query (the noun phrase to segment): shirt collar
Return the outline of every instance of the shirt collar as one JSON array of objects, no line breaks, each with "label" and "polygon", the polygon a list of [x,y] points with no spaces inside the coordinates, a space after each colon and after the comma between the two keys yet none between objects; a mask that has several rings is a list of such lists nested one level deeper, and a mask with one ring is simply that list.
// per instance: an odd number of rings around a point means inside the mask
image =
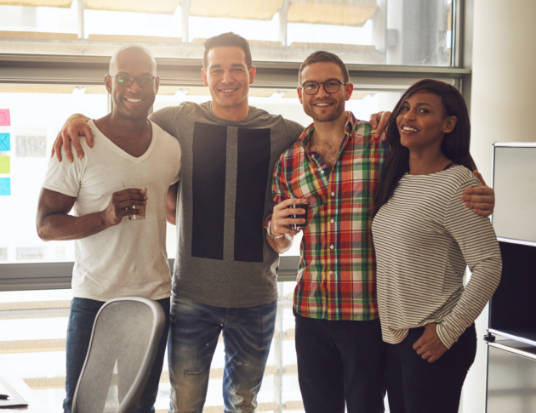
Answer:
[{"label": "shirt collar", "polygon": [[[354,129],[359,121],[355,117],[352,112],[346,110],[346,120],[344,128],[345,135],[351,135]],[[314,131],[314,123],[312,123],[306,127],[298,139],[300,141],[304,148],[306,148],[311,138]]]},{"label": "shirt collar", "polygon": [[[343,148],[345,146],[349,138],[352,134],[356,127],[359,122],[355,117],[352,112],[346,110],[346,120],[344,128],[344,133],[345,135],[342,144]],[[307,127],[306,127],[298,139],[298,143],[299,142],[304,152],[308,153],[308,146],[314,131],[314,123],[312,123]]]}]

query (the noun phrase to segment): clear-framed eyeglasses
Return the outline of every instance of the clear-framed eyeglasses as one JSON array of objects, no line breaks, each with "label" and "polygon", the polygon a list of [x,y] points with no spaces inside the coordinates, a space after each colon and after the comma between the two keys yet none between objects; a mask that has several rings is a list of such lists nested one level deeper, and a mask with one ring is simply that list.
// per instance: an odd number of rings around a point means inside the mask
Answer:
[{"label": "clear-framed eyeglasses", "polygon": [[335,93],[339,91],[341,87],[346,85],[346,83],[341,81],[337,79],[329,79],[323,82],[313,81],[307,81],[302,84],[301,87],[304,93],[308,95],[313,95],[319,92],[321,84],[324,89],[326,93]]}]

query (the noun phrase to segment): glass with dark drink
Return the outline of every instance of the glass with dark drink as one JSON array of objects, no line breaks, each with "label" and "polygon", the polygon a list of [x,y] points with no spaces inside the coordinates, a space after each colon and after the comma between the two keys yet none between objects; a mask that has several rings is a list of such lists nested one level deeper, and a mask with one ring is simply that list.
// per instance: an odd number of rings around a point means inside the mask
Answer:
[{"label": "glass with dark drink", "polygon": [[[295,209],[304,209],[306,213],[302,214],[293,214],[288,217],[296,219],[302,218],[306,220],[307,220],[308,206],[308,204],[301,203],[299,204],[293,204],[289,206],[290,208]],[[307,223],[305,222],[306,223],[298,224],[291,224],[289,228],[295,231],[303,230],[305,227]]]}]

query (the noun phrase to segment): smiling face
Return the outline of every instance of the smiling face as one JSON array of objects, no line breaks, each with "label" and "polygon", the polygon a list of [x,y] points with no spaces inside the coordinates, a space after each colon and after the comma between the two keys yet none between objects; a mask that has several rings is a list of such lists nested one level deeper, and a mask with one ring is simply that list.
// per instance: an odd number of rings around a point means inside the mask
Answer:
[{"label": "smiling face", "polygon": [[339,66],[332,62],[317,62],[304,67],[300,75],[301,86],[311,81],[320,82],[325,82],[331,80],[339,81],[342,84],[336,92],[328,93],[325,89],[325,85],[321,85],[316,93],[310,95],[306,93],[303,87],[298,87],[297,91],[304,110],[315,122],[332,122],[344,116],[345,106],[345,102],[351,97],[353,86],[350,82],[343,85],[344,81],[344,76]]},{"label": "smiling face", "polygon": [[456,124],[456,116],[447,116],[440,97],[433,93],[425,91],[418,91],[403,101],[396,119],[396,123],[400,136],[400,144],[409,149],[419,149],[432,148],[440,150],[444,135],[452,131]]},{"label": "smiling face", "polygon": [[[156,75],[156,65],[153,59],[141,49],[137,48],[129,48],[120,51],[112,60],[110,64],[110,74],[105,77],[105,84],[108,91],[112,96],[113,102],[113,109],[112,114],[129,120],[141,120],[147,118],[150,108],[151,108],[158,90],[159,79]],[[133,78],[137,79],[134,81],[129,81]]]},{"label": "smiling face", "polygon": [[244,51],[240,47],[232,46],[224,46],[222,47],[214,47],[208,51],[206,67],[202,68],[202,75],[206,86],[208,86],[212,99],[212,105],[214,113],[220,117],[225,117],[226,113],[234,112],[247,113],[248,107],[248,99],[249,85],[253,82],[255,74],[255,67],[248,68],[246,62]]}]

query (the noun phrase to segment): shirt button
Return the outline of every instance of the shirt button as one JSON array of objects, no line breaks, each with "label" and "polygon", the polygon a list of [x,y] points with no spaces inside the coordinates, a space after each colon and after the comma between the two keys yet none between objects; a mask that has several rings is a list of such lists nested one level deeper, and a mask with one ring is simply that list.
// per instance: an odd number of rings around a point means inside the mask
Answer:
[{"label": "shirt button", "polygon": [[333,224],[334,223],[334,219],[332,219],[329,221]]},{"label": "shirt button", "polygon": [[332,243],[330,246],[331,251],[332,250],[334,249],[334,245]]},{"label": "shirt button", "polygon": [[331,196],[334,197],[335,197],[335,193],[333,192],[331,192]]}]

